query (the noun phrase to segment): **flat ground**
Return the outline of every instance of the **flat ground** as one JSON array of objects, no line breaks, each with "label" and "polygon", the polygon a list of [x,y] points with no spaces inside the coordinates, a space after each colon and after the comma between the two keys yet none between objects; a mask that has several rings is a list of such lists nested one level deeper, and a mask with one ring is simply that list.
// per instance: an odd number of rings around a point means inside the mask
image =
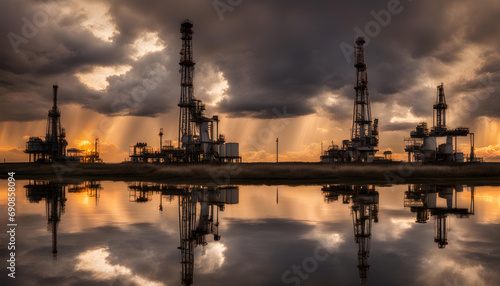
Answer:
[{"label": "flat ground", "polygon": [[474,182],[480,184],[491,184],[500,185],[500,163],[477,163],[417,165],[399,162],[389,163],[357,164],[290,163],[250,163],[213,165],[209,164],[134,164],[130,163],[112,164],[87,164],[65,163],[42,164],[30,163],[6,163],[0,164],[0,172],[6,176],[8,172],[14,171],[17,179],[76,180],[105,180],[148,181],[198,184],[205,184],[210,183],[223,184],[320,184],[341,182],[346,183],[366,183],[389,184],[420,183],[424,184],[455,183],[461,183]]}]

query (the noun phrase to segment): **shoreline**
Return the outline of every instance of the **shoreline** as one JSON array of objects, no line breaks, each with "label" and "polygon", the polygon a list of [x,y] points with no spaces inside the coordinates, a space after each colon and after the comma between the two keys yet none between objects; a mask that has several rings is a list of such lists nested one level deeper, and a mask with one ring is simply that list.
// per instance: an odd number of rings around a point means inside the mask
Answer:
[{"label": "shoreline", "polygon": [[221,185],[234,184],[277,184],[300,185],[343,183],[373,183],[390,185],[411,183],[428,184],[486,183],[500,185],[500,163],[426,164],[422,165],[410,164],[403,162],[389,162],[365,164],[357,163],[285,163],[249,163],[227,164],[178,164],[174,165],[139,163],[98,163],[94,164],[60,163],[47,164],[27,163],[0,163],[0,171],[6,176],[7,172],[15,172],[18,179],[60,180],[58,181],[79,180],[144,181],[172,183],[213,184]]}]

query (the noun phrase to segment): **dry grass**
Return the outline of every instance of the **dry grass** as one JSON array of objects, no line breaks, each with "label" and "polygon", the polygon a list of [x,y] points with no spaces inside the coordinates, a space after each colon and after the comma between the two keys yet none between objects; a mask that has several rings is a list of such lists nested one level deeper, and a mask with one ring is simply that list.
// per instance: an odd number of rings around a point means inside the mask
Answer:
[{"label": "dry grass", "polygon": [[445,180],[452,181],[456,179],[485,179],[500,180],[500,163],[410,166],[410,170],[407,164],[396,163],[374,164],[332,164],[310,163],[247,163],[235,165],[206,165],[202,164],[184,165],[129,164],[81,164],[73,166],[59,165],[55,168],[51,165],[21,164],[0,164],[0,170],[5,173],[9,171],[15,171],[17,177],[29,178],[44,177],[57,177],[56,168],[63,178],[72,177],[89,177],[101,179],[120,180],[177,180],[181,181],[192,180],[231,182],[263,182],[286,181],[297,182],[301,181],[320,182],[335,180],[348,180],[352,181],[373,180],[390,183],[403,183],[415,180]]}]

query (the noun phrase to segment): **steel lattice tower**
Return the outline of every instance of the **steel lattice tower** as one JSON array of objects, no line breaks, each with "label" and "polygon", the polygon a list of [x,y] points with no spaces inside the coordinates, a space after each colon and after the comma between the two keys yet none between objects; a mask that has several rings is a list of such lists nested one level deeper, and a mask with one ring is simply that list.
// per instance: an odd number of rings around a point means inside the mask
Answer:
[{"label": "steel lattice tower", "polygon": [[52,109],[48,113],[47,129],[46,138],[46,142],[50,147],[49,153],[52,157],[53,160],[55,160],[65,156],[65,151],[67,144],[65,137],[65,132],[61,125],[60,119],[61,115],[57,105],[57,96],[58,86],[54,84],[53,89],[53,105]]},{"label": "steel lattice tower", "polygon": [[182,35],[182,45],[180,54],[181,80],[181,92],[180,101],[178,105],[180,107],[179,126],[179,138],[178,147],[186,147],[191,144],[193,139],[194,127],[191,120],[192,118],[191,109],[194,108],[193,86],[194,66],[192,46],[193,24],[191,21],[186,19],[187,20],[182,21],[180,31]]},{"label": "steel lattice tower", "polygon": [[444,90],[444,86],[442,82],[437,88],[436,104],[433,106],[434,112],[434,126],[433,126],[435,130],[439,131],[440,130],[446,130],[446,111],[447,107]]},{"label": "steel lattice tower", "polygon": [[196,201],[193,201],[193,194],[186,189],[186,194],[179,197],[179,216],[180,238],[181,244],[179,248],[181,250],[182,280],[182,285],[193,285],[194,267],[194,250],[196,241],[192,237],[196,222]]},{"label": "steel lattice tower", "polygon": [[370,141],[373,133],[371,132],[372,126],[371,112],[367,82],[368,84],[367,75],[367,67],[364,61],[364,46],[365,42],[364,38],[360,37],[356,41],[355,51],[356,83],[354,88],[356,92],[353,115],[353,122],[351,138],[352,141],[362,143],[359,145],[370,145]]},{"label": "steel lattice tower", "polygon": [[366,285],[370,269],[369,259],[370,255],[371,236],[372,222],[378,222],[378,192],[375,191],[373,187],[365,186],[356,186],[353,196],[352,217],[353,221],[355,241],[358,245],[358,268],[360,279],[360,285]]}]

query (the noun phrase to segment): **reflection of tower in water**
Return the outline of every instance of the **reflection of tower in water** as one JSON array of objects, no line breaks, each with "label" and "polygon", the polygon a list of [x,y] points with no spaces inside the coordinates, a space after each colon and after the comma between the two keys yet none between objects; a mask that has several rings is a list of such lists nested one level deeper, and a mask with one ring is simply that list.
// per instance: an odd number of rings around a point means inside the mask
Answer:
[{"label": "reflection of tower in water", "polygon": [[[224,212],[225,204],[237,204],[239,201],[239,193],[237,187],[219,187],[213,188],[197,187],[187,188],[184,189],[184,194],[179,197],[179,215],[180,243],[182,271],[182,285],[190,285],[193,283],[194,269],[194,249],[198,244],[203,247],[207,245],[206,236],[212,234],[214,241],[220,241],[219,228],[219,210]],[[196,219],[198,203],[200,206],[198,220]],[[202,253],[204,255],[204,247]]]},{"label": "reflection of tower in water", "polygon": [[101,185],[99,181],[86,181],[82,183],[77,185],[71,185],[67,188],[69,193],[79,193],[86,192],[87,196],[87,197],[95,199],[95,203],[97,207],[100,196],[100,192],[102,189]]},{"label": "reflection of tower in water", "polygon": [[358,267],[361,285],[366,285],[370,267],[369,262],[371,238],[371,234],[372,222],[378,222],[378,211],[379,195],[374,186],[363,185],[359,186],[347,185],[329,185],[322,188],[325,199],[328,203],[338,201],[341,195],[343,204],[348,204],[352,201],[351,211],[352,215],[355,241],[358,245]]},{"label": "reflection of tower in water", "polygon": [[24,186],[26,190],[26,195],[30,203],[39,203],[43,199],[45,199],[46,205],[46,213],[48,224],[47,229],[52,232],[52,254],[55,260],[57,257],[57,231],[59,222],[60,222],[62,213],[64,213],[66,199],[65,194],[65,186],[61,184],[39,181],[30,181],[28,185]]},{"label": "reflection of tower in water", "polygon": [[194,250],[199,244],[202,248],[202,256],[204,253],[204,247],[208,244],[207,239],[208,235],[213,235],[213,241],[220,241],[219,228],[219,211],[224,211],[226,204],[237,204],[239,201],[239,192],[238,188],[229,186],[225,187],[181,186],[175,186],[163,184],[142,183],[134,183],[129,186],[129,193],[131,198],[137,198],[130,201],[139,202],[149,201],[153,192],[160,193],[160,203],[159,210],[163,212],[163,198],[172,201],[174,197],[178,197],[179,228],[180,244],[178,248],[181,252],[181,260],[182,274],[181,281],[182,285],[192,285],[194,276]]},{"label": "reflection of tower in water", "polygon": [[[463,207],[459,207],[458,200],[458,193],[463,192],[463,186],[441,185],[414,185],[408,186],[408,190],[405,194],[404,206],[410,208],[411,212],[416,213],[416,223],[426,223],[432,215],[435,219],[435,224],[434,231],[435,235],[434,240],[438,245],[439,248],[444,248],[448,243],[448,215],[456,215],[457,218],[466,218],[474,214],[474,186],[470,186],[470,204],[467,208]],[[445,206],[440,206],[438,199],[445,199]]]}]

